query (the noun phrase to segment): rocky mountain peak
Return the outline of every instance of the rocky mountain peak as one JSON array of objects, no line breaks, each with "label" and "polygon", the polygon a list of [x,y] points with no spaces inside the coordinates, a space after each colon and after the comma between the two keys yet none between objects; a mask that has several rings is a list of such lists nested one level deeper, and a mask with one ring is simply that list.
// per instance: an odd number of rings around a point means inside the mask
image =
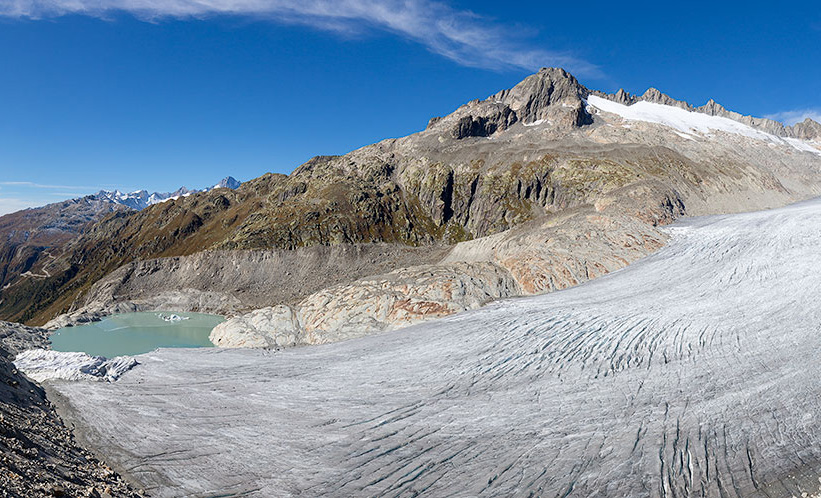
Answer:
[{"label": "rocky mountain peak", "polygon": [[707,103],[699,108],[698,107],[698,111],[709,115],[716,116],[721,116],[726,114],[728,110],[711,98],[707,102]]},{"label": "rocky mountain peak", "polygon": [[225,188],[234,189],[238,188],[242,183],[231,176],[227,176],[214,186],[213,188]]},{"label": "rocky mountain peak", "polygon": [[585,110],[583,101],[590,92],[573,75],[560,68],[542,68],[539,72],[529,76],[512,88],[497,93],[483,100],[472,100],[447,116],[430,120],[426,129],[445,132],[457,140],[472,137],[486,137],[504,130],[517,123],[528,125],[540,121],[550,121],[555,127],[567,129],[588,124],[593,121]]},{"label": "rocky mountain peak", "polygon": [[807,117],[803,122],[797,123],[792,127],[793,135],[797,138],[807,140],[814,140],[821,139],[821,124]]},{"label": "rocky mountain peak", "polygon": [[634,104],[636,100],[634,96],[633,96],[622,88],[623,89],[619,89],[614,95],[613,94],[611,99],[618,103],[625,105],[629,105]]},{"label": "rocky mountain peak", "polygon": [[639,99],[640,100],[665,105],[676,107],[690,111],[693,110],[692,106],[686,102],[677,100],[663,93],[659,90],[651,86]]},{"label": "rocky mountain peak", "polygon": [[542,68],[539,72],[529,76],[511,89],[504,90],[492,96],[488,100],[505,104],[516,113],[518,120],[528,123],[547,118],[548,108],[567,99],[573,102],[586,98],[590,92],[571,74],[561,68]]}]

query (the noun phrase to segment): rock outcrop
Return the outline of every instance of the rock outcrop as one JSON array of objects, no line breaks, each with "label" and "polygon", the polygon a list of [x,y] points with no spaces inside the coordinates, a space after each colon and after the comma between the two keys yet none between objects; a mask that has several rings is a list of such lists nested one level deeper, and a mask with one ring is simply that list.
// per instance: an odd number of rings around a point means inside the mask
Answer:
[{"label": "rock outcrop", "polygon": [[793,135],[797,138],[805,140],[821,140],[821,124],[809,118],[807,118],[803,121],[792,126]]},{"label": "rock outcrop", "polygon": [[8,357],[12,358],[22,351],[33,349],[46,349],[49,344],[49,337],[50,331],[44,328],[28,327],[17,323],[5,322],[0,321],[0,351]]}]

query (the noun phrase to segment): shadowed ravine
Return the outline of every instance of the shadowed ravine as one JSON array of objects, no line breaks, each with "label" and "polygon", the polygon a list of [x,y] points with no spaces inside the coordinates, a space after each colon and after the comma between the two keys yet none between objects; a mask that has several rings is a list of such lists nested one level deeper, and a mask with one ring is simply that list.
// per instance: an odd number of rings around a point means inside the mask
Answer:
[{"label": "shadowed ravine", "polygon": [[139,357],[142,364],[114,383],[60,383],[53,386],[70,400],[80,432],[111,461],[159,496],[277,496],[281,495],[388,496],[428,493],[432,496],[784,496],[818,491],[821,468],[821,334],[821,272],[817,268],[821,234],[821,201],[812,201],[772,211],[691,220],[670,227],[677,234],[668,247],[626,269],[581,286],[539,297],[509,300],[429,324],[342,343],[273,352],[245,350],[164,350]]}]

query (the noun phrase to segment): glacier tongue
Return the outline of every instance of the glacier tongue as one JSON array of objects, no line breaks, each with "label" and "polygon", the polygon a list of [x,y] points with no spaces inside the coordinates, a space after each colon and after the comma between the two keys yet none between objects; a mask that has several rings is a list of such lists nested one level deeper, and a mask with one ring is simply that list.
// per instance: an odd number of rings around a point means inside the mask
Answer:
[{"label": "glacier tongue", "polygon": [[111,382],[116,380],[123,374],[135,366],[137,362],[133,357],[123,356],[110,359],[98,356],[93,356],[80,352],[63,352],[39,349],[22,351],[14,360],[15,365],[30,378],[38,382],[57,379],[74,381],[79,380],[106,381]]},{"label": "glacier tongue", "polygon": [[434,322],[366,338],[275,353],[250,350],[164,350],[140,356],[141,365],[115,383],[61,383],[54,386],[69,398],[89,441],[121,468],[135,469],[135,475],[156,497],[204,494],[335,496],[453,495],[466,496],[797,496],[818,491],[821,468],[821,307],[821,273],[818,269],[818,248],[821,244],[821,200],[770,211],[691,220],[672,226],[673,241],[663,250],[625,269],[580,286],[543,296],[510,300]]}]

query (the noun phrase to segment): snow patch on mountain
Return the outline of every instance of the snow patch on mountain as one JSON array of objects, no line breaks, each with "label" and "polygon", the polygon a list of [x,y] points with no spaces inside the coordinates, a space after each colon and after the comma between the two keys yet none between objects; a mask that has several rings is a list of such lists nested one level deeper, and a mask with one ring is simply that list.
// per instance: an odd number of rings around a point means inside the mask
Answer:
[{"label": "snow patch on mountain", "polygon": [[[808,143],[798,139],[784,138],[769,134],[728,118],[690,111],[676,107],[644,101],[640,101],[628,106],[591,94],[587,99],[587,103],[600,111],[615,114],[628,121],[642,121],[660,124],[674,129],[683,134],[692,135],[710,136],[713,132],[724,132],[793,147],[798,150],[821,155],[821,151]],[[690,135],[682,138],[692,138]]]}]

